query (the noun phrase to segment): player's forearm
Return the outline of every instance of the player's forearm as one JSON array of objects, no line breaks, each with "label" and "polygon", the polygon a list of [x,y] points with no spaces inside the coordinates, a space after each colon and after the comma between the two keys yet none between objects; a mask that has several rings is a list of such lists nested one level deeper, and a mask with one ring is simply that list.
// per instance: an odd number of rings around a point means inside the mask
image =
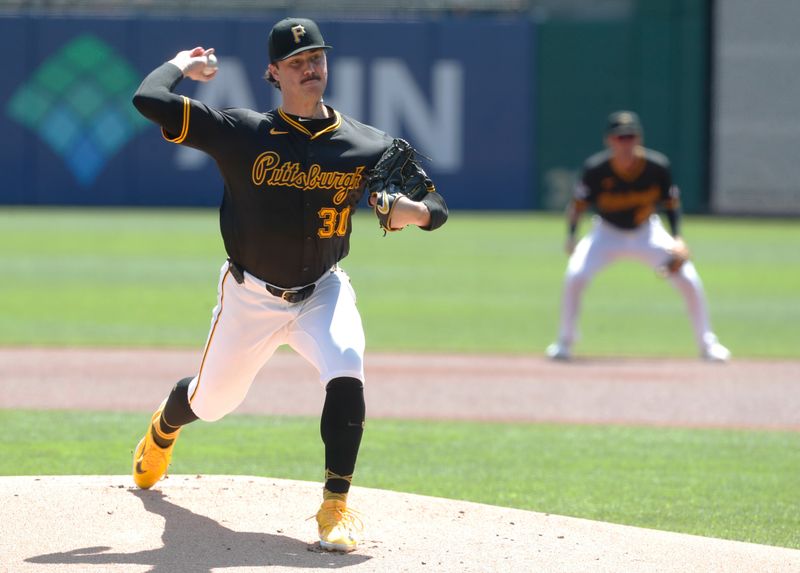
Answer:
[{"label": "player's forearm", "polygon": [[577,231],[578,223],[582,214],[586,207],[574,200],[568,204],[566,211],[567,225],[567,234],[568,238],[575,238]]},{"label": "player's forearm", "polygon": [[144,79],[133,97],[133,104],[142,115],[152,121],[164,127],[169,131],[180,130],[183,111],[183,102],[181,97],[173,92],[175,87],[183,77],[182,70],[170,63],[165,63],[154,70]]},{"label": "player's forearm", "polygon": [[392,228],[401,229],[409,225],[426,226],[430,223],[430,213],[427,207],[423,203],[414,201],[402,195],[397,201],[394,207],[391,217],[391,222]]},{"label": "player's forearm", "polygon": [[439,194],[434,192],[427,195],[419,201],[414,201],[404,196],[400,196],[394,207],[391,218],[392,229],[401,229],[409,225],[414,225],[426,230],[433,230],[443,225],[447,220],[448,212],[445,202]]}]

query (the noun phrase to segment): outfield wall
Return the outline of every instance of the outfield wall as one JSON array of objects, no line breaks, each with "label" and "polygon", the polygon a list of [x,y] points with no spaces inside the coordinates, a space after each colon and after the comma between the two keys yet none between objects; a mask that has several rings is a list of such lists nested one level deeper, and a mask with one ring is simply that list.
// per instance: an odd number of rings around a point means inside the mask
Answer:
[{"label": "outfield wall", "polygon": [[[221,180],[207,156],[163,141],[157,127],[140,118],[129,101],[144,74],[181,50],[201,44],[215,47],[221,63],[217,79],[206,84],[184,81],[178,91],[217,107],[243,106],[266,110],[277,105],[278,92],[261,78],[267,63],[267,33],[280,14],[257,20],[178,20],[138,18],[105,19],[32,17],[0,18],[0,52],[18,56],[7,59],[0,85],[0,128],[6,141],[0,161],[0,204],[217,205],[221,196]],[[411,141],[432,160],[428,168],[454,208],[520,209],[534,206],[531,157],[535,156],[531,110],[535,108],[532,70],[534,27],[526,20],[500,20],[486,17],[415,22],[329,22],[318,18],[327,42],[335,48],[329,53],[330,81],[326,102],[356,118]],[[514,57],[496,58],[500,52]]]},{"label": "outfield wall", "polygon": [[560,210],[567,203],[584,158],[602,148],[606,117],[614,109],[630,109],[638,112],[643,122],[645,144],[667,154],[671,161],[675,181],[681,189],[684,209],[691,212],[705,212],[708,206],[708,51],[709,13],[708,0],[638,0],[631,3],[630,12],[619,17],[603,19],[558,19],[541,22],[537,31],[537,115],[535,122],[539,144],[536,149],[537,207]]},{"label": "outfield wall", "polygon": [[[624,107],[639,111],[645,123],[646,143],[670,155],[687,210],[698,213],[707,209],[707,0],[631,0],[624,10],[599,18],[534,15],[438,15],[416,20],[386,21],[335,21],[318,18],[327,41],[335,47],[329,54],[330,80],[326,101],[347,114],[411,141],[433,160],[426,166],[453,209],[562,209],[585,157],[602,146],[602,133],[607,112]],[[217,107],[242,106],[265,110],[278,105],[278,93],[261,79],[265,68],[267,32],[282,13],[250,17],[175,19],[126,14],[115,17],[0,16],[0,50],[9,55],[0,82],[0,128],[4,147],[0,159],[0,204],[214,206],[220,201],[222,182],[211,161],[204,154],[163,142],[157,128],[139,116],[129,101],[144,74],[179,51],[200,44],[216,47],[222,65],[216,80],[206,84],[184,81],[178,91]]]},{"label": "outfield wall", "polygon": [[716,3],[716,32],[714,36],[714,106],[712,110],[712,170],[713,206],[715,211],[734,214],[761,214],[800,215],[800,163],[797,158],[800,141],[800,78],[796,72],[800,63],[800,38],[797,33],[797,23],[800,19],[800,4],[795,0],[771,0],[758,4],[758,18],[753,17],[753,3],[745,0],[724,0]]}]

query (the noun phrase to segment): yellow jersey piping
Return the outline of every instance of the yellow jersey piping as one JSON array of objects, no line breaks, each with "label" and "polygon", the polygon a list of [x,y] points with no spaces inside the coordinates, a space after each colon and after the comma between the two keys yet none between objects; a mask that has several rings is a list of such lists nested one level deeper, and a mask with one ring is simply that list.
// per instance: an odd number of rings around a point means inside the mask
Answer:
[{"label": "yellow jersey piping", "polygon": [[190,112],[190,102],[189,98],[185,96],[180,96],[183,100],[182,129],[179,135],[174,138],[170,138],[162,126],[162,135],[167,141],[178,144],[182,143],[188,135]]},{"label": "yellow jersey piping", "polygon": [[340,126],[342,122],[341,115],[335,110],[333,110],[335,115],[336,120],[329,126],[319,132],[313,133],[300,123],[293,119],[284,112],[282,108],[278,108],[278,112],[281,118],[289,125],[302,133],[309,136],[311,139],[315,139],[321,135],[334,130]]}]

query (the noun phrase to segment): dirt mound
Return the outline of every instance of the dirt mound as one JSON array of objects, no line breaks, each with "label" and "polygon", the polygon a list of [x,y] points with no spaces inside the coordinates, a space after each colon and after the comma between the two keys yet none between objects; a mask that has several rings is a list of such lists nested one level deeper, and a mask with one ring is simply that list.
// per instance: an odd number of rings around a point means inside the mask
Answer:
[{"label": "dirt mound", "polygon": [[0,497],[3,501],[0,524],[0,572],[123,572],[194,573],[262,571],[285,572],[298,570],[317,571],[346,568],[361,572],[521,572],[540,571],[577,572],[777,572],[800,571],[800,551],[671,533],[457,501],[357,487],[352,488],[351,504],[361,512],[366,526],[364,542],[356,552],[347,555],[323,552],[316,541],[315,522],[305,520],[316,512],[320,497],[320,484],[264,478],[221,476],[171,476],[149,492],[133,488],[130,476],[65,476],[57,477],[0,477]]}]

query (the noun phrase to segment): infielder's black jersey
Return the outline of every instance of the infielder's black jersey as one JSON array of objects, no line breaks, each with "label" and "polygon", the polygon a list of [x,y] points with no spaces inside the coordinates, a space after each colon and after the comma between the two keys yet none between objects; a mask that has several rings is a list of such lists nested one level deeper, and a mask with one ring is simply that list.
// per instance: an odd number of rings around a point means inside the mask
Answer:
[{"label": "infielder's black jersey", "polygon": [[582,177],[575,191],[576,205],[581,209],[591,206],[602,219],[621,229],[634,229],[643,223],[659,208],[667,210],[676,210],[679,206],[679,190],[673,183],[668,159],[662,153],[639,147],[639,157],[631,170],[624,171],[614,166],[608,150],[592,155],[585,163]]},{"label": "infielder's black jersey", "polygon": [[140,86],[134,101],[141,113],[162,126],[162,133],[167,140],[199,149],[207,153],[216,161],[224,182],[224,194],[220,210],[220,227],[226,251],[231,259],[262,280],[284,288],[310,284],[348,254],[352,215],[363,192],[363,177],[393,141],[388,135],[328,108],[333,115],[330,119],[305,122],[278,109],[265,113],[244,109],[216,110],[198,101],[171,93],[183,76],[175,65],[164,64],[149,75]]}]

